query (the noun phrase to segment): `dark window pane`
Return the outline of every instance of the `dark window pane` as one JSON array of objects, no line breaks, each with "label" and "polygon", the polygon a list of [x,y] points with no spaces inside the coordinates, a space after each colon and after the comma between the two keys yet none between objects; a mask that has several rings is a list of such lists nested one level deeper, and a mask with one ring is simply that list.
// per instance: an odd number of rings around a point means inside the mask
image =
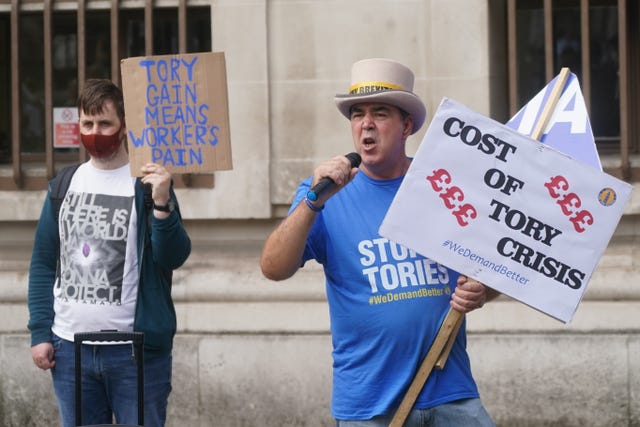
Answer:
[{"label": "dark window pane", "polygon": [[0,14],[0,163],[4,164],[11,161],[11,87],[10,52],[10,14]]},{"label": "dark window pane", "polygon": [[177,21],[178,13],[178,8],[172,8],[168,9],[156,9],[154,12],[154,42],[153,46],[155,55],[174,54],[178,53],[179,49],[178,40],[178,25]]},{"label": "dark window pane", "polygon": [[86,13],[86,26],[88,30],[86,33],[86,47],[85,51],[86,59],[86,78],[110,78],[110,68],[111,64],[110,55],[111,50],[110,33],[110,13],[107,11],[91,11]]},{"label": "dark window pane", "polygon": [[580,13],[579,3],[577,0],[567,1],[554,3],[553,14],[554,44],[553,48],[554,58],[554,68],[557,74],[564,67],[569,68],[581,81],[581,50]]},{"label": "dark window pane", "polygon": [[517,40],[518,105],[520,107],[524,105],[546,85],[545,73],[544,18],[541,0],[537,1],[519,2],[516,18]]},{"label": "dark window pane", "polygon": [[[77,15],[75,11],[71,12],[66,11],[64,12],[54,12],[52,19],[52,36],[51,40],[52,56],[52,96],[54,108],[67,107],[75,109],[77,94],[78,53],[77,36]],[[54,147],[56,154],[61,153],[77,153],[77,147]],[[54,133],[56,124],[54,115]]]},{"label": "dark window pane", "polygon": [[610,141],[617,142],[620,135],[620,100],[618,67],[619,69],[618,44],[618,31],[617,6],[600,6],[590,8],[590,46],[592,83],[591,88],[592,94],[591,117],[592,127],[597,140],[604,143]]},{"label": "dark window pane", "polygon": [[[156,8],[153,13],[153,55],[175,54],[179,53],[178,14],[178,8]],[[211,50],[211,34],[210,7],[193,7],[187,9],[187,52],[205,52]],[[126,36],[127,44],[126,57],[145,56],[144,13],[141,9],[136,11],[128,11],[122,14],[123,26]]]},{"label": "dark window pane", "polygon": [[62,107],[75,106],[77,95],[77,21],[75,12],[65,12],[63,13],[55,13],[52,22],[52,57],[53,107]]},{"label": "dark window pane", "polygon": [[187,48],[188,52],[207,52],[211,51],[211,22],[210,7],[196,7],[187,9]]},{"label": "dark window pane", "polygon": [[19,61],[20,77],[20,103],[21,153],[44,153],[44,79],[43,22],[42,13],[22,13],[20,17],[19,40],[20,57]]},{"label": "dark window pane", "polygon": [[121,13],[121,30],[126,41],[125,44],[125,57],[145,56],[145,42],[144,19],[144,10],[130,10],[125,12]]}]

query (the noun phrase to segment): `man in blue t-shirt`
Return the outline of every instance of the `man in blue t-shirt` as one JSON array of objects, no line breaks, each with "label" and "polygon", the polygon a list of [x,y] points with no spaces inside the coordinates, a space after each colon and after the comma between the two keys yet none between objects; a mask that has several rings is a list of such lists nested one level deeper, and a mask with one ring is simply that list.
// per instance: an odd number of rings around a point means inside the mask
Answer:
[{"label": "man in blue t-shirt", "polygon": [[[355,168],[353,158],[338,156],[319,165],[311,176],[300,184],[288,215],[266,240],[260,264],[264,275],[271,280],[283,280],[292,276],[307,260],[314,259],[324,266],[333,345],[333,379],[332,414],[339,426],[387,426],[394,414],[437,333],[449,306],[463,314],[480,307],[498,294],[481,284],[380,236],[378,229],[411,163],[404,148],[407,138],[422,127],[426,114],[424,103],[413,92],[414,74],[409,68],[392,60],[375,58],[353,64],[350,93],[336,96],[335,101],[340,112],[350,120],[354,147],[362,162]],[[432,372],[416,400],[404,426],[494,426],[493,422],[481,404],[466,350],[466,334],[464,324],[457,336],[444,369]],[[332,184],[321,191],[309,191],[328,178]]]}]

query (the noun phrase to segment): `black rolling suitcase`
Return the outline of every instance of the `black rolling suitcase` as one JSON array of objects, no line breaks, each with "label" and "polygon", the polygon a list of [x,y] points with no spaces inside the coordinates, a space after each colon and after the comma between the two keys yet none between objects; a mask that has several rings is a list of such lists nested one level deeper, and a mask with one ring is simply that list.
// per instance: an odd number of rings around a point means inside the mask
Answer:
[{"label": "black rolling suitcase", "polygon": [[[81,353],[82,343],[86,341],[101,342],[126,342],[131,341],[134,349],[137,368],[138,424],[135,426],[144,426],[144,386],[143,363],[144,352],[143,348],[144,340],[144,334],[141,332],[124,332],[107,330],[107,331],[86,332],[74,334],[75,354],[75,385],[76,407],[76,426],[82,426],[82,399],[81,362]],[[136,427],[129,424],[116,424],[117,426],[128,427]],[[113,426],[113,424],[102,424],[99,426]],[[94,427],[99,427],[95,424]]]}]

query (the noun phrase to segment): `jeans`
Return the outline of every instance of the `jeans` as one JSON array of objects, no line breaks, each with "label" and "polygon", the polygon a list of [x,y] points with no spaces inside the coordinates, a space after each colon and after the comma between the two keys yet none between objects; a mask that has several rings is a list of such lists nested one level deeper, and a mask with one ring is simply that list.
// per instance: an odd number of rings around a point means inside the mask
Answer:
[{"label": "jeans", "polygon": [[[112,424],[114,416],[116,423],[138,425],[137,387],[137,365],[132,355],[133,351],[132,344],[98,345],[82,344],[82,424]],[[171,391],[172,355],[144,360],[144,419],[146,427],[163,427],[165,423],[168,398]],[[51,369],[54,389],[57,399],[63,427],[75,427],[75,351],[74,343],[54,336],[53,342],[55,353],[55,366]]]},{"label": "jeans", "polygon": [[[495,427],[495,425],[483,406],[480,399],[464,399],[451,402],[427,409],[413,409],[409,414],[403,425],[405,427]],[[377,416],[369,420],[357,421],[350,421],[336,420],[336,427],[388,427],[395,413],[385,415]]]}]

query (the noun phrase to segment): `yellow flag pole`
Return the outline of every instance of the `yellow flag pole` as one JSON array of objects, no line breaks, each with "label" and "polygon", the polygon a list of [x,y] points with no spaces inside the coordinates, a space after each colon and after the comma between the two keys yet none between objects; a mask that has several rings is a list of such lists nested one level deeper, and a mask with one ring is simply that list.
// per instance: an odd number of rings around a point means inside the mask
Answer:
[{"label": "yellow flag pole", "polygon": [[[439,369],[443,369],[465,315],[450,307],[437,335],[404,397],[388,427],[402,427],[405,421],[434,366]],[[536,140],[540,140],[565,86],[570,74],[569,68],[563,66],[539,118],[534,127],[530,137]]]}]

